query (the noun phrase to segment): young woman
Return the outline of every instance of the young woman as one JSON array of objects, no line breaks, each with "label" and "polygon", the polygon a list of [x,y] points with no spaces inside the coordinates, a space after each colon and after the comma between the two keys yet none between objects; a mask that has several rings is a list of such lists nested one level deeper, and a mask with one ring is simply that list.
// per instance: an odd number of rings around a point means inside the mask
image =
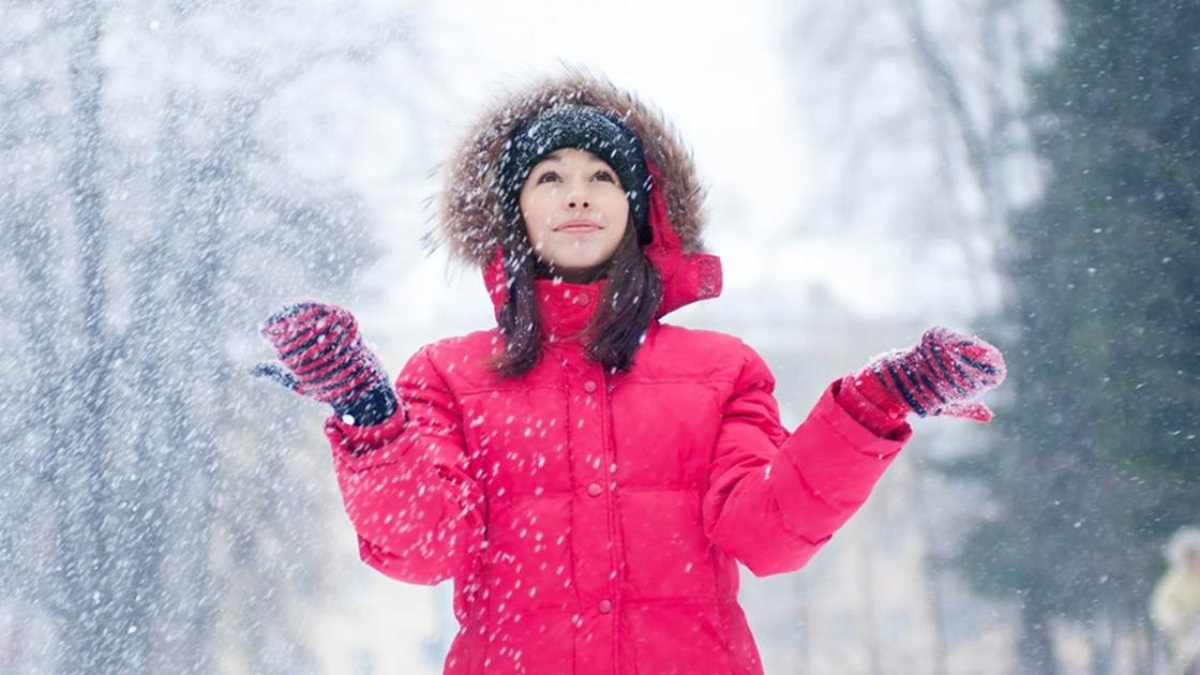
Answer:
[{"label": "young woman", "polygon": [[993,346],[945,329],[932,329],[916,347],[887,354],[828,387],[804,422],[792,433],[781,426],[769,368],[751,348],[733,336],[668,325],[662,317],[678,307],[720,294],[720,261],[701,250],[702,194],[687,152],[666,123],[641,103],[605,82],[572,73],[512,95],[483,117],[457,155],[444,195],[440,232],[458,255],[482,267],[498,326],[428,345],[411,358],[392,387],[375,357],[364,347],[352,315],[342,308],[317,302],[294,304],[268,319],[262,328],[288,370],[263,367],[300,393],[330,404],[336,413],[325,423],[345,504],[366,563],[403,582],[430,584],[453,578],[459,631],[445,663],[446,674],[762,673],[759,656],[737,598],[739,562],[759,576],[800,569],[860,505],[911,434],[907,413],[991,418],[989,409],[972,399],[1004,378],[1004,362]]}]

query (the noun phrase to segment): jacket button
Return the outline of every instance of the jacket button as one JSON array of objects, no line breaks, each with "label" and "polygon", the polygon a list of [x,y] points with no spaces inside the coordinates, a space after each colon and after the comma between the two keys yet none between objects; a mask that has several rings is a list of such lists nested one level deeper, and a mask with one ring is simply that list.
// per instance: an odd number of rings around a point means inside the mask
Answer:
[{"label": "jacket button", "polygon": [[587,486],[587,491],[590,496],[596,497],[600,496],[603,492],[602,486],[598,483],[592,483]]},{"label": "jacket button", "polygon": [[598,607],[599,612],[603,614],[609,614],[612,610],[612,603],[608,599],[600,600]]},{"label": "jacket button", "polygon": [[588,393],[592,393],[596,391],[597,385],[595,381],[591,380],[586,380],[583,385],[584,390]]},{"label": "jacket button", "polygon": [[574,302],[578,305],[583,306],[589,304],[590,300],[589,296],[585,294],[580,294],[575,296]]}]

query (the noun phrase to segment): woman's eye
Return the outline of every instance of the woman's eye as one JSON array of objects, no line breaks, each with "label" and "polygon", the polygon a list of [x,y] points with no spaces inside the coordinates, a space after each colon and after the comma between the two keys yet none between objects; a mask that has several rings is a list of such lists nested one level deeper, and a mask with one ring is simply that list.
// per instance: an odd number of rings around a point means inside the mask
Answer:
[{"label": "woman's eye", "polygon": [[616,182],[615,178],[610,172],[604,171],[598,171],[595,176],[596,179],[608,182]]},{"label": "woman's eye", "polygon": [[537,181],[538,184],[552,182],[558,180],[558,175],[552,171],[548,171],[540,176]]}]

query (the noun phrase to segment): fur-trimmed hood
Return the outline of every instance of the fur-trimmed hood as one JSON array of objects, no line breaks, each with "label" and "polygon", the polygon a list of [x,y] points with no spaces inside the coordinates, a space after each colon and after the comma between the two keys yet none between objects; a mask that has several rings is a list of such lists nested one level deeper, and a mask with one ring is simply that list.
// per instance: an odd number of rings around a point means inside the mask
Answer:
[{"label": "fur-trimmed hood", "polygon": [[543,111],[565,103],[593,106],[623,122],[641,140],[651,178],[649,221],[654,239],[644,250],[664,279],[664,297],[659,316],[693,301],[719,296],[721,284],[719,259],[705,253],[701,237],[705,219],[703,210],[704,192],[697,177],[690,153],[673,127],[657,111],[607,81],[573,69],[503,96],[479,118],[448,164],[439,210],[438,239],[448,244],[454,257],[483,268],[492,299],[500,305],[506,296],[498,250],[507,223],[499,191],[498,167],[507,141],[514,130]]}]

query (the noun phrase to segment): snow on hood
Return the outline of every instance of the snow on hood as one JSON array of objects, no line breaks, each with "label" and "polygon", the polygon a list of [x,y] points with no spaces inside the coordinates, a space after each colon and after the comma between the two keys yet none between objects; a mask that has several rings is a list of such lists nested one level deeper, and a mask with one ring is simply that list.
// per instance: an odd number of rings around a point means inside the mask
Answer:
[{"label": "snow on hood", "polygon": [[548,108],[567,103],[593,106],[623,122],[641,140],[652,180],[649,222],[655,240],[644,249],[664,280],[664,298],[658,312],[660,316],[682,305],[719,295],[721,285],[720,260],[705,253],[701,237],[705,221],[703,205],[705,195],[697,177],[691,155],[671,124],[660,113],[608,81],[577,70],[572,70],[501,97],[473,126],[447,166],[444,189],[440,196],[438,225],[434,240],[447,244],[455,258],[482,268],[492,299],[500,305],[506,296],[497,247],[507,223],[499,191],[498,169],[506,141],[515,129]]}]

